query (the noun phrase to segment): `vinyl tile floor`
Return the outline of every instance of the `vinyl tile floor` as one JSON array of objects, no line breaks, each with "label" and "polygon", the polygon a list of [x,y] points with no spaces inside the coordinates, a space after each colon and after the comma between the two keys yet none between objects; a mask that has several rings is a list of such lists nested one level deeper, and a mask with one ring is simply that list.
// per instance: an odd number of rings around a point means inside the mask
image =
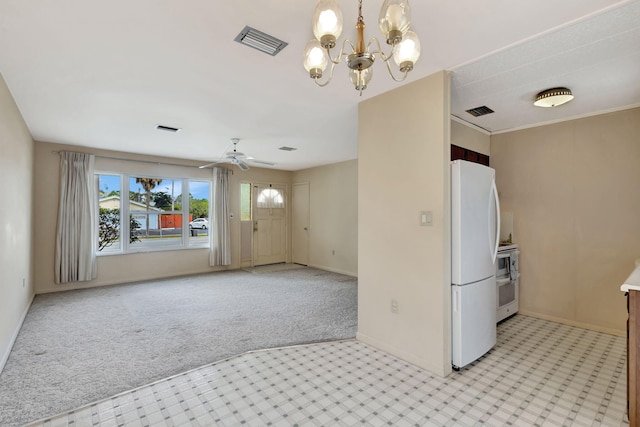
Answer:
[{"label": "vinyl tile floor", "polygon": [[199,368],[36,423],[30,426],[378,426],[628,426],[626,414],[626,342],[624,338],[518,315],[498,325],[498,344],[488,354],[467,367],[444,378],[439,378],[402,360],[354,340],[322,343],[252,352]]}]

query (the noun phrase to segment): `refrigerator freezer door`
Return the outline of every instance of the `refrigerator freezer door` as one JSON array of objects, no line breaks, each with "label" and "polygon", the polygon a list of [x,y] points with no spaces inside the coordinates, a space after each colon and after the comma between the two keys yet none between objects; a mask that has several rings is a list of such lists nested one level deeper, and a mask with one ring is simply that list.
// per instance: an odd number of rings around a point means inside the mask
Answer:
[{"label": "refrigerator freezer door", "polygon": [[485,280],[464,286],[452,286],[452,366],[459,368],[463,367],[482,356],[496,344],[496,280],[493,276]]},{"label": "refrigerator freezer door", "polygon": [[494,255],[497,248],[497,238],[499,231],[497,203],[497,193],[494,186],[495,176],[495,170],[480,164],[457,160],[451,164],[452,258],[452,284],[457,285],[463,285],[486,279],[495,274]]}]

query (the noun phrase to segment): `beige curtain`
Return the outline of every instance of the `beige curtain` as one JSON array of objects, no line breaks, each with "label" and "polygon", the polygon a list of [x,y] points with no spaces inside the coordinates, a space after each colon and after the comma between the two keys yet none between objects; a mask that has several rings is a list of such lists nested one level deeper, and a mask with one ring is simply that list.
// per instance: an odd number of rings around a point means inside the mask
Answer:
[{"label": "beige curtain", "polygon": [[213,212],[212,225],[210,228],[210,266],[227,266],[231,264],[230,234],[229,225],[229,185],[228,181],[229,169],[223,168],[213,167]]},{"label": "beige curtain", "polygon": [[57,224],[55,264],[55,283],[62,283],[94,280],[96,276],[96,204],[94,186],[94,156],[86,153],[66,152],[60,152],[60,191]]}]

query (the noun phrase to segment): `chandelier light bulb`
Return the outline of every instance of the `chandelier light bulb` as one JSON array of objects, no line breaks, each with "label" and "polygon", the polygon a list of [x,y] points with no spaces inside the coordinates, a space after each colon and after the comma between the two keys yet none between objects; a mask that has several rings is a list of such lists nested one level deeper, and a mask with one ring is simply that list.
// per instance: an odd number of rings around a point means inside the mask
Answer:
[{"label": "chandelier light bulb", "polygon": [[330,48],[334,47],[337,39],[342,34],[343,22],[342,13],[336,0],[319,0],[316,6],[313,18],[313,33],[322,46]]},{"label": "chandelier light bulb", "polygon": [[393,56],[394,61],[399,67],[402,72],[412,71],[414,65],[420,57],[420,42],[416,33],[412,31],[408,31],[399,44],[395,46]]},{"label": "chandelier light bulb", "polygon": [[374,68],[370,67],[365,69],[360,70],[352,69],[349,71],[350,79],[356,90],[361,92],[366,88],[368,84],[371,80]]},{"label": "chandelier light bulb", "polygon": [[411,12],[408,0],[385,0],[380,10],[379,23],[379,27],[384,36],[387,38],[387,44],[394,45],[401,41],[403,37],[409,29],[411,24]]},{"label": "chandelier light bulb", "polygon": [[307,43],[304,54],[304,66],[312,78],[321,78],[323,72],[326,68],[328,64],[328,60],[325,51],[318,40],[312,39]]}]

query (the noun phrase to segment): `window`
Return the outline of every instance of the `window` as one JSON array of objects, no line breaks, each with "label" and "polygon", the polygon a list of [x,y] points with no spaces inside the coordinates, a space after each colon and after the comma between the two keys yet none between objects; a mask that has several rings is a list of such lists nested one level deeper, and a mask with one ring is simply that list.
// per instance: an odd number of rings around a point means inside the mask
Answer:
[{"label": "window", "polygon": [[182,180],[143,177],[129,177],[129,210],[138,225],[137,235],[138,240],[131,245],[137,248],[144,248],[178,246],[182,246],[183,242],[182,223],[182,209],[176,210],[176,198],[181,196],[182,190]]},{"label": "window", "polygon": [[[210,189],[211,185],[210,181],[141,176],[135,176],[97,173],[99,200],[99,233],[97,247],[97,254],[136,252],[209,246]],[[129,239],[122,239],[122,235],[127,235]],[[121,220],[125,217],[130,219],[125,222]],[[183,198],[183,194],[188,194],[189,198]],[[128,194],[126,200],[121,194]]]},{"label": "window", "polygon": [[189,186],[190,190],[189,195],[189,214],[191,220],[189,224],[190,233],[189,242],[191,247],[200,246],[209,247],[209,219],[210,205],[209,201],[211,192],[211,182],[207,181],[190,181]]},{"label": "window", "polygon": [[251,187],[250,183],[240,183],[240,200],[241,198],[240,207],[240,221],[251,221]]},{"label": "window", "polygon": [[118,175],[98,175],[97,177],[99,192],[99,206],[98,213],[99,217],[98,244],[97,251],[105,253],[116,252],[120,252],[122,247],[120,238],[121,228],[121,204],[120,200],[121,190],[121,177]]},{"label": "window", "polygon": [[258,195],[257,200],[257,208],[284,208],[284,198],[281,190],[273,188],[269,188],[265,189],[262,189]]}]

